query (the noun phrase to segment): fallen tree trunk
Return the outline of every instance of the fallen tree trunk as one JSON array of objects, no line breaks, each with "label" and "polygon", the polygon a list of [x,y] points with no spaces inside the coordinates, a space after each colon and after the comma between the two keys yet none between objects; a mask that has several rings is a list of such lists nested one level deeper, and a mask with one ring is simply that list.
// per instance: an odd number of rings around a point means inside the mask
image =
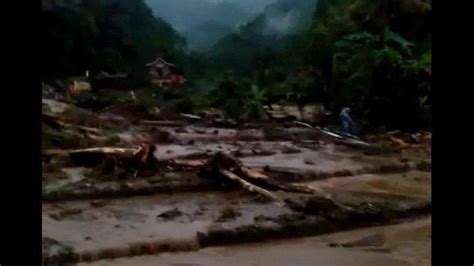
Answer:
[{"label": "fallen tree trunk", "polygon": [[97,128],[82,126],[77,126],[78,130],[86,133],[96,134],[94,135],[99,135],[101,134],[101,130]]},{"label": "fallen tree trunk", "polygon": [[181,117],[195,120],[201,120],[202,118],[201,116],[193,115],[194,114],[189,114],[181,113],[180,115]]},{"label": "fallen tree trunk", "polygon": [[307,128],[314,129],[314,127],[307,123],[302,122],[298,121],[294,121],[293,123],[297,125],[299,125]]},{"label": "fallen tree trunk", "polygon": [[396,152],[399,150],[377,145],[371,144],[360,141],[354,140],[339,139],[335,139],[334,142],[335,143],[340,145],[344,145],[359,149],[381,152]]},{"label": "fallen tree trunk", "polygon": [[263,180],[267,181],[269,178],[269,177],[257,171],[253,170],[243,167],[242,166],[240,170],[246,177],[251,178],[257,180]]},{"label": "fallen tree trunk", "polygon": [[[218,153],[201,168],[202,172],[206,173],[207,176],[214,176],[221,175],[232,181],[238,181],[238,184],[246,190],[259,192],[260,194],[267,193],[265,196],[271,198],[267,192],[270,190],[279,190],[289,192],[314,194],[314,190],[308,187],[289,184],[283,184],[272,180],[267,176],[259,172],[246,168],[236,159],[220,152]],[[233,175],[229,175],[230,172]]]},{"label": "fallen tree trunk", "polygon": [[250,180],[255,183],[262,187],[266,187],[267,189],[280,190],[288,192],[303,193],[308,194],[312,194],[315,192],[312,188],[305,186],[289,184],[285,184],[272,180],[267,176],[259,172],[243,167],[237,170],[245,179]]},{"label": "fallen tree trunk", "polygon": [[280,190],[288,192],[299,193],[310,194],[314,194],[315,192],[315,190],[307,186],[300,185],[288,184],[275,183],[271,182],[273,185],[277,186]]},{"label": "fallen tree trunk", "polygon": [[120,179],[126,178],[129,176],[137,177],[138,176],[147,176],[155,174],[160,169],[161,164],[155,156],[154,154],[156,147],[149,143],[142,143],[139,148],[113,148],[107,147],[78,150],[71,151],[69,154],[70,160],[79,165],[87,167],[97,167],[95,170],[99,173],[109,176],[115,176]]},{"label": "fallen tree trunk", "polygon": [[219,172],[219,173],[231,180],[237,182],[244,189],[250,192],[255,192],[275,201],[279,201],[277,197],[272,193],[269,191],[254,185],[251,183],[243,179],[231,172],[227,170],[223,169],[222,168]]},{"label": "fallen tree trunk", "polygon": [[199,170],[206,162],[205,160],[196,160],[176,159],[173,159],[169,160],[163,160],[159,161],[160,165],[174,171],[194,171],[198,172]]},{"label": "fallen tree trunk", "polygon": [[127,148],[120,148],[102,147],[93,148],[76,150],[70,151],[69,154],[71,161],[79,165],[91,167],[92,166],[96,166],[102,163],[105,159],[113,157],[116,158],[129,158],[133,157],[135,153],[139,151],[139,149]]},{"label": "fallen tree trunk", "polygon": [[127,157],[132,155],[138,151],[140,149],[134,148],[126,148],[106,147],[95,147],[97,148],[92,148],[75,150],[69,151],[70,155],[82,155],[86,156],[99,154],[108,155],[112,155],[123,156]]}]

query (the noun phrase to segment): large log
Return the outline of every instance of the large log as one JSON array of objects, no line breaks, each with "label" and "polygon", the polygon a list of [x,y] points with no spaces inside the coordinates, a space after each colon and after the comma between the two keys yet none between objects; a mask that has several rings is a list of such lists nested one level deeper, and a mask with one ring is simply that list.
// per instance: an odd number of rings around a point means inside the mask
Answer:
[{"label": "large log", "polygon": [[293,123],[297,125],[298,125],[308,128],[313,129],[315,128],[311,125],[310,124],[298,121],[294,121]]},{"label": "large log", "polygon": [[133,173],[133,176],[146,176],[155,174],[160,169],[161,164],[155,156],[154,154],[156,147],[149,143],[142,143],[140,147],[135,149],[129,148],[116,148],[104,147],[70,151],[69,155],[71,160],[72,161],[79,165],[89,167],[94,167],[98,166],[97,170],[104,174],[109,175],[116,173],[117,167],[118,167],[128,173]]},{"label": "large log", "polygon": [[96,166],[103,162],[107,158],[113,157],[116,158],[131,158],[140,150],[135,148],[124,148],[102,147],[93,148],[74,150],[70,151],[69,154],[70,160],[79,165],[86,166]]},{"label": "large log", "polygon": [[100,135],[101,134],[101,130],[97,128],[91,127],[82,126],[78,126],[76,127],[80,130],[79,131],[85,132],[83,133],[88,133],[96,135]]},{"label": "large log", "polygon": [[69,152],[72,155],[85,155],[85,156],[98,154],[109,155],[125,156],[126,157],[131,156],[136,153],[139,149],[137,148],[127,148],[107,147],[94,147],[96,148],[92,148],[73,150]]},{"label": "large log", "polygon": [[273,190],[282,190],[282,191],[298,193],[313,194],[315,191],[311,188],[307,186],[298,185],[290,184],[285,184],[272,180],[267,176],[262,173],[243,167],[237,170],[245,179],[250,181],[255,184],[268,189]]},{"label": "large log", "polygon": [[341,145],[349,146],[358,149],[366,150],[367,151],[388,152],[396,152],[399,150],[387,147],[386,147],[379,145],[371,144],[356,140],[340,139],[336,139],[335,138],[334,143]]},{"label": "large log", "polygon": [[190,119],[195,120],[202,120],[202,117],[200,116],[195,115],[191,114],[190,114],[181,113],[180,115],[181,117]]},{"label": "large log", "polygon": [[[235,176],[249,184],[253,186],[252,188],[257,188],[264,191],[273,190],[279,190],[288,192],[303,193],[313,194],[314,192],[310,187],[300,186],[289,184],[283,184],[270,179],[269,177],[257,171],[246,168],[236,159],[230,156],[220,152],[218,153],[202,167],[206,172],[212,175],[217,173],[221,173],[222,170],[232,173],[234,179],[229,178],[228,174],[223,176],[235,181]],[[239,180],[239,184],[243,184]]]},{"label": "large log", "polygon": [[204,160],[196,160],[178,159],[168,160],[162,163],[172,168],[173,169],[179,169],[196,170],[205,165],[206,161]]},{"label": "large log", "polygon": [[269,191],[254,185],[251,183],[241,178],[230,171],[228,170],[222,169],[218,172],[227,178],[238,183],[242,188],[250,192],[255,192],[264,196],[272,200],[279,202],[279,199],[273,193]]}]

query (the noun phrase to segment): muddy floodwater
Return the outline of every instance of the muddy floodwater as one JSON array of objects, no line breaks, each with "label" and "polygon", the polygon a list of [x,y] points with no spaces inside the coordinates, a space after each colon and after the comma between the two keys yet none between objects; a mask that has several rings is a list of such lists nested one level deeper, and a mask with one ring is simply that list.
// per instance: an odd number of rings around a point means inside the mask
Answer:
[{"label": "muddy floodwater", "polygon": [[146,120],[136,117],[131,121],[110,110],[108,115],[81,110],[81,120],[71,116],[70,106],[51,100],[45,100],[51,110],[44,116],[47,126],[44,136],[42,225],[44,265],[154,265],[187,266],[241,265],[245,266],[282,265],[385,265],[431,265],[431,168],[430,147],[411,135],[399,134],[399,138],[406,136],[403,148],[381,144],[385,137],[379,136],[380,142],[365,146],[342,143],[319,136],[317,130],[297,126],[292,123],[243,124],[236,127],[236,122],[215,120],[197,121]]},{"label": "muddy floodwater", "polygon": [[380,227],[374,227],[307,238],[278,241],[262,244],[251,244],[226,247],[208,248],[196,252],[180,253],[167,253],[154,256],[145,256],[133,258],[103,261],[96,263],[79,265],[141,265],[145,266],[164,265],[174,266],[183,265],[198,265],[203,266],[226,265],[234,266],[299,265],[303,266],[316,265],[347,266],[345,265],[362,266],[373,265],[396,266],[400,265],[425,266],[431,265],[431,216],[413,221],[405,222],[395,225]]}]

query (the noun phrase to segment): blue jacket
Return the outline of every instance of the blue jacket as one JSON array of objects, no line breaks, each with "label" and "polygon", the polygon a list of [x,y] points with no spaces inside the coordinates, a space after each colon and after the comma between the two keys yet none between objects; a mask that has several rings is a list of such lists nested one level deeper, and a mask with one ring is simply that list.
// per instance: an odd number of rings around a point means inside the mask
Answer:
[{"label": "blue jacket", "polygon": [[352,126],[356,125],[355,124],[351,117],[349,113],[350,111],[347,109],[343,109],[339,115],[340,119],[343,121],[347,122]]}]

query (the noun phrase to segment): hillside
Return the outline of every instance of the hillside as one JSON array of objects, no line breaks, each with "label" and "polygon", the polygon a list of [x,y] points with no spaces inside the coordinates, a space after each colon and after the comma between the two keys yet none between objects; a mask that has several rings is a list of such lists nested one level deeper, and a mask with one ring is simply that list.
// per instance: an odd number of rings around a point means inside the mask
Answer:
[{"label": "hillside", "polygon": [[42,62],[47,65],[42,68],[42,78],[70,75],[83,75],[86,70],[96,73],[102,71],[113,72],[127,72],[160,54],[171,56],[177,52],[177,48],[184,45],[184,41],[171,26],[158,17],[154,17],[151,10],[147,7],[143,0],[132,1],[124,0],[79,0],[75,1],[59,0],[43,0],[42,5]]},{"label": "hillside", "polygon": [[228,68],[244,75],[250,74],[263,59],[262,58],[285,48],[293,38],[293,36],[301,33],[310,26],[317,0],[279,0],[267,6],[262,13],[246,24],[240,27],[236,32],[221,39],[213,48],[209,50],[207,56],[211,64],[218,68]]}]

